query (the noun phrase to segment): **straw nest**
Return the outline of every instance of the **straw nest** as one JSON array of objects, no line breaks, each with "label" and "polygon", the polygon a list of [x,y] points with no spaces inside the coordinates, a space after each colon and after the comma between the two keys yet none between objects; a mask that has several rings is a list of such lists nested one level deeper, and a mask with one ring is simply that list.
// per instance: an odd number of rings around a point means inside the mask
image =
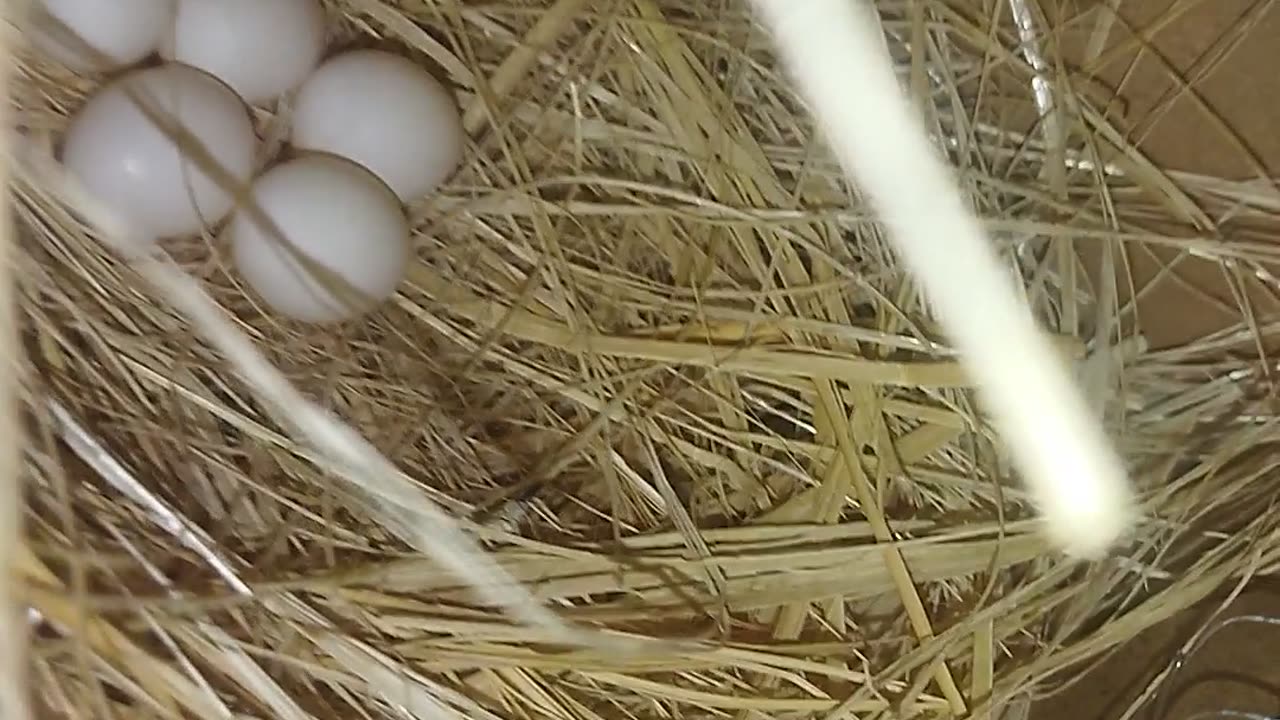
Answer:
[{"label": "straw nest", "polygon": [[[375,316],[333,332],[283,324],[257,309],[206,239],[170,246],[171,256],[234,316],[236,327],[304,394],[345,420],[398,466],[404,486],[439,504],[554,616],[584,632],[568,640],[548,622],[518,622],[437,560],[426,514],[387,501],[358,468],[338,468],[278,416],[167,294],[103,250],[46,160],[66,116],[97,83],[24,57],[11,93],[24,133],[11,180],[22,251],[15,260],[27,362],[26,546],[17,559],[34,625],[29,675],[38,707],[69,717],[237,717],[822,718],[982,714],[1060,686],[1109,647],[1275,560],[1269,370],[1248,299],[1274,252],[1256,234],[1280,203],[1254,186],[1162,172],[1137,153],[1086,73],[1138,44],[1112,44],[1069,72],[1043,36],[1047,65],[1028,59],[1003,2],[881,3],[882,22],[904,77],[978,211],[1026,284],[1028,297],[1112,426],[1143,496],[1140,532],[1109,561],[1081,567],[1050,550],[970,392],[968,379],[856,194],[832,163],[743,3],[672,0],[547,0],[491,3],[351,0],[331,3],[334,33],[345,43],[391,46],[433,67],[457,88],[472,141],[467,165],[442,194],[411,206],[419,255],[400,296]],[[1187,345],[1151,351],[1142,339],[1129,260],[1156,254],[1221,265],[1239,288],[1240,325]],[[279,150],[288,104],[258,116],[268,149]],[[1032,78],[1046,79],[1056,99],[1046,121],[1037,123]]]}]

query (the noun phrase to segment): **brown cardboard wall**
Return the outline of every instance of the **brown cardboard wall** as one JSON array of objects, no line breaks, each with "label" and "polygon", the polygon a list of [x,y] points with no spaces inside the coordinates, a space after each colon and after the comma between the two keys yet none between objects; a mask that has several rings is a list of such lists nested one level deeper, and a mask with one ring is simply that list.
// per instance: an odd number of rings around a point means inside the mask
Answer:
[{"label": "brown cardboard wall", "polygon": [[[1280,5],[1268,0],[1045,0],[1040,6],[1056,28],[1063,57],[1085,44],[1102,5],[1118,8],[1120,18],[1107,37],[1108,47],[1117,47],[1131,37],[1146,36],[1140,51],[1121,53],[1090,77],[1076,75],[1074,82],[1095,82],[1115,93],[1123,105],[1122,126],[1141,130],[1135,138],[1147,156],[1164,168],[1236,179],[1280,175]],[[1224,709],[1274,715],[1280,712],[1280,627],[1236,626],[1220,635],[1197,654],[1165,694],[1165,702],[1137,716],[1143,720],[1180,720],[1200,712]],[[1032,720],[1116,718],[1136,692],[1164,665],[1202,617],[1188,614],[1153,630],[1113,655],[1082,682],[1034,707]],[[1159,282],[1140,309],[1143,327],[1158,345],[1180,342],[1241,318],[1221,267],[1208,261],[1181,263],[1178,279]],[[1232,606],[1232,613],[1280,613],[1280,593],[1259,584]],[[1272,288],[1256,287],[1249,291],[1259,315],[1277,315]],[[1139,274],[1149,277],[1157,267],[1149,259],[1133,258]]]},{"label": "brown cardboard wall", "polygon": [[[1280,51],[1273,38],[1280,38],[1280,15],[1269,0],[1041,0],[1058,55],[1076,91],[1105,106],[1116,125],[1129,131],[1131,140],[1152,162],[1165,169],[1238,180],[1265,179],[1280,171],[1280,135],[1274,128],[1280,105]],[[1181,343],[1240,320],[1247,313],[1266,315],[1280,312],[1276,289],[1242,273],[1232,274],[1215,262],[1135,246],[1126,252],[1136,284],[1146,300],[1138,306],[1141,329],[1156,346]],[[1081,57],[1109,7],[1117,10],[1099,57],[1106,61],[1088,63]],[[1222,228],[1225,241],[1233,231],[1229,220]]]}]

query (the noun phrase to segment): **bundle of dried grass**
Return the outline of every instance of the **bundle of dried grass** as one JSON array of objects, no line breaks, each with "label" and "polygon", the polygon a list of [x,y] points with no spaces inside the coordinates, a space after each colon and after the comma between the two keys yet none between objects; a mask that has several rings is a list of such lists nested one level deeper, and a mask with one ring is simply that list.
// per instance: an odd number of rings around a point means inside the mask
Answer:
[{"label": "bundle of dried grass", "polygon": [[[1048,545],[994,435],[974,407],[970,381],[857,195],[831,160],[743,1],[697,5],[677,0],[544,0],[494,3],[346,0],[331,3],[334,32],[352,43],[392,46],[437,69],[460,89],[472,142],[469,164],[443,194],[413,206],[419,260],[393,306],[336,334],[283,324],[261,313],[225,268],[212,237],[172,248],[173,260],[200,284],[182,284],[165,264],[122,264],[93,237],[105,230],[47,159],[62,124],[94,83],[24,57],[11,96],[23,132],[11,183],[21,251],[14,259],[28,369],[22,391],[28,422],[26,547],[13,558],[32,620],[31,683],[39,708],[68,717],[825,717],[983,714],[1056,685],[1113,645],[1276,559],[1276,522],[1266,513],[1274,420],[1267,404],[1266,328],[1244,313],[1239,327],[1182,347],[1150,351],[1142,340],[1126,258],[1160,249],[1222,265],[1240,281],[1242,307],[1275,253],[1248,235],[1280,202],[1266,187],[1166,174],[1143,159],[1101,105],[1039,54],[1034,24],[1010,21],[1022,2],[880,2],[884,32],[930,128],[1065,358],[1074,362],[1133,470],[1141,495],[1141,528],[1116,557],[1087,567],[1062,560]],[[295,388],[357,430],[379,452],[334,453],[281,411],[250,350],[279,367]],[[458,555],[431,503],[461,521],[498,568],[480,588],[462,576],[486,557]],[[184,292],[200,286],[218,300],[248,344],[218,341],[219,316]],[[288,120],[287,104],[258,118],[269,141]],[[509,578],[543,604],[530,606]]]}]

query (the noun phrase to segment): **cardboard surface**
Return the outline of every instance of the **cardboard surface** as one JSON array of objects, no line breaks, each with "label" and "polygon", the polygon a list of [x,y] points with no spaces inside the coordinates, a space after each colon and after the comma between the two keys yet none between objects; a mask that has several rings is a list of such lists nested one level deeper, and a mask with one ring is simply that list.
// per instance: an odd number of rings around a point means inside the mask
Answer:
[{"label": "cardboard surface", "polygon": [[[1079,47],[1085,42],[1080,33],[1092,30],[1099,5],[1118,7],[1121,19],[1108,35],[1107,47],[1114,47],[1135,36],[1145,34],[1148,42],[1141,51],[1123,53],[1098,71],[1096,81],[1123,99],[1124,127],[1141,128],[1140,148],[1161,167],[1236,179],[1280,174],[1280,5],[1266,0],[1042,0],[1041,7],[1058,25],[1068,18],[1077,18],[1059,39],[1061,48]],[[1225,710],[1280,715],[1280,663],[1276,663],[1280,628],[1241,624],[1226,629],[1203,647],[1163,692],[1160,704],[1148,704],[1137,720],[1181,720],[1201,713]],[[1110,656],[1083,681],[1035,705],[1031,720],[1088,720],[1118,717],[1147,682],[1170,661],[1203,617],[1189,613],[1152,630]],[[1179,342],[1240,318],[1222,269],[1211,262],[1180,263],[1180,278],[1157,284],[1141,310],[1142,325],[1157,345]],[[1232,606],[1230,614],[1280,614],[1280,591],[1257,584]],[[1259,314],[1277,316],[1266,290],[1257,306]],[[1134,259],[1149,276],[1155,264]],[[1225,300],[1217,306],[1205,297]],[[1171,20],[1178,11],[1195,6]],[[1180,88],[1175,73],[1185,81]]]},{"label": "cardboard surface", "polygon": [[[1107,102],[1117,125],[1131,131],[1131,140],[1157,165],[1165,169],[1240,180],[1280,175],[1280,134],[1275,127],[1280,114],[1280,45],[1280,11],[1264,0],[1043,0],[1039,2],[1055,31],[1051,45],[1070,72],[1075,89],[1098,103]],[[1215,262],[1133,247],[1126,255],[1145,301],[1139,304],[1140,327],[1157,348],[1193,339],[1243,318],[1242,292],[1250,313],[1257,315],[1280,313],[1275,291],[1250,277],[1231,276]],[[1108,6],[1119,10],[1098,55],[1105,61],[1086,62],[1087,48]]]}]

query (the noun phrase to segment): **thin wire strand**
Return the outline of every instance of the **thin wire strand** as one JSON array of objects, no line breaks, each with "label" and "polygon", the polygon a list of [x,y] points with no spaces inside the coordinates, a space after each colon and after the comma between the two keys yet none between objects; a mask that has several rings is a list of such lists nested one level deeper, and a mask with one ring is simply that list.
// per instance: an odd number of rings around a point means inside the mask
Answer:
[{"label": "thin wire strand", "polygon": [[1008,0],[1020,40],[1020,51],[1034,72],[1031,81],[1034,99],[1041,119],[1046,145],[1052,146],[1058,133],[1057,117],[1054,111],[1054,100],[1052,87],[1049,80],[1050,67],[1043,54],[1039,41],[1034,12],[1027,0]]},{"label": "thin wire strand", "polygon": [[[1280,630],[1280,615],[1249,614],[1224,618],[1205,626],[1204,630],[1194,636],[1190,645],[1178,651],[1170,662],[1163,677],[1156,686],[1155,691],[1147,702],[1154,711],[1154,716],[1158,718],[1165,716],[1167,692],[1174,684],[1174,679],[1185,671],[1193,657],[1207,646],[1210,640],[1227,628],[1237,625],[1251,624],[1267,626],[1271,629]],[[1234,709],[1221,709],[1196,713],[1187,720],[1207,720],[1211,718],[1238,718],[1242,720],[1276,720],[1277,716]]]}]

